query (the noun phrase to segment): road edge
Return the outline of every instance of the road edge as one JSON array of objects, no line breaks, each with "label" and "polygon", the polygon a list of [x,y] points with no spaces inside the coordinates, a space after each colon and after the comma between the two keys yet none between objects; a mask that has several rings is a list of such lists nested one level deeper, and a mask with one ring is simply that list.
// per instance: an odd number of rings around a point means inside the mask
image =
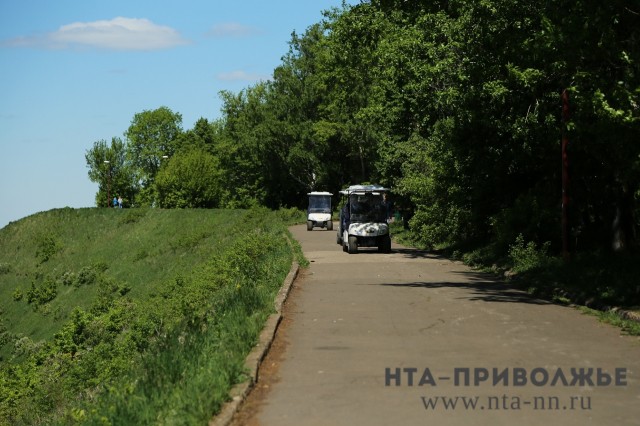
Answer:
[{"label": "road edge", "polygon": [[245,367],[248,371],[249,375],[249,379],[234,386],[229,393],[230,400],[223,405],[219,413],[212,419],[208,423],[209,426],[227,426],[231,424],[233,417],[257,381],[258,377],[260,364],[266,355],[273,341],[279,324],[282,319],[282,309],[300,269],[298,262],[294,260],[287,276],[275,299],[274,303],[276,312],[269,316],[261,332],[257,343],[245,360]]}]

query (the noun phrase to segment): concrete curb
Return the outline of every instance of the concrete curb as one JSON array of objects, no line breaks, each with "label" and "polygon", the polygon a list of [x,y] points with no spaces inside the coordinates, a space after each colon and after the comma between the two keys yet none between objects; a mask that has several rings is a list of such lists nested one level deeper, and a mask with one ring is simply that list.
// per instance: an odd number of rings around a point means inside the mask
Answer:
[{"label": "concrete curb", "polygon": [[247,357],[245,361],[245,366],[249,372],[249,379],[242,383],[235,385],[231,390],[229,395],[232,399],[224,404],[219,414],[214,417],[208,424],[210,426],[228,426],[231,422],[235,414],[257,381],[258,377],[260,364],[268,351],[273,341],[278,326],[282,318],[282,308],[289,294],[299,270],[299,265],[294,259],[290,270],[274,302],[276,313],[270,315],[267,320],[256,345]]}]

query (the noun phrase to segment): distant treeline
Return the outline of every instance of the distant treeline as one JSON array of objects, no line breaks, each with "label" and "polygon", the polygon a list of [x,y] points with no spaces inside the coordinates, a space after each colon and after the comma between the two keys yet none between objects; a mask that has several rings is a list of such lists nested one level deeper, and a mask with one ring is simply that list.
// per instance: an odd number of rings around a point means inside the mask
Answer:
[{"label": "distant treeline", "polygon": [[[416,238],[425,245],[492,245],[504,251],[522,234],[525,241],[551,242],[551,251],[560,250],[562,189],[561,136],[570,141],[567,149],[570,241],[573,250],[628,249],[636,247],[637,203],[640,180],[640,5],[622,0],[519,0],[445,1],[371,0],[325,12],[324,19],[301,34],[292,33],[289,50],[269,81],[261,82],[238,93],[222,92],[222,119],[212,122],[202,119],[188,132],[181,129],[181,116],[165,108],[136,114],[123,140],[99,141],[86,153],[91,179],[101,184],[95,201],[102,206],[115,195],[123,196],[129,205],[153,204],[162,207],[245,207],[256,204],[271,207],[303,205],[305,193],[312,189],[335,191],[350,183],[375,182],[394,188],[395,205],[409,221]],[[569,113],[563,121],[561,94],[567,90]]]}]

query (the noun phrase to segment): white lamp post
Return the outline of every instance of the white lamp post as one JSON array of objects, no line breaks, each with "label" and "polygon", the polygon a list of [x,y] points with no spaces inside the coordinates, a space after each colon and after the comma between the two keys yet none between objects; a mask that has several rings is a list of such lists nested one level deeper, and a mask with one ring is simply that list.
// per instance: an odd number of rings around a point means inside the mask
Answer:
[{"label": "white lamp post", "polygon": [[109,207],[111,201],[110,196],[111,173],[110,162],[111,161],[105,160],[104,160],[103,163],[107,165],[108,169],[108,173],[107,178],[108,176],[107,187],[107,207]]}]

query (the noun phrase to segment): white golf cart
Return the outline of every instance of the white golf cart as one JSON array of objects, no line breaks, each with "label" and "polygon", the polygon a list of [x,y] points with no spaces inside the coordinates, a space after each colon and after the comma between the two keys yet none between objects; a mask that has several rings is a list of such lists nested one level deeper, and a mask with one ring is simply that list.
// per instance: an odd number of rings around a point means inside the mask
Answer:
[{"label": "white golf cart", "polygon": [[344,198],[344,205],[340,212],[340,220],[337,235],[337,243],[342,245],[343,250],[351,254],[357,253],[359,247],[377,247],[379,252],[386,253],[391,253],[391,242],[387,220],[388,214],[383,194],[390,190],[378,185],[354,185],[340,191]]},{"label": "white golf cart", "polygon": [[331,202],[331,196],[334,194],[327,192],[308,192],[309,201],[307,213],[307,230],[310,231],[315,227],[325,228],[328,230],[333,230]]}]

